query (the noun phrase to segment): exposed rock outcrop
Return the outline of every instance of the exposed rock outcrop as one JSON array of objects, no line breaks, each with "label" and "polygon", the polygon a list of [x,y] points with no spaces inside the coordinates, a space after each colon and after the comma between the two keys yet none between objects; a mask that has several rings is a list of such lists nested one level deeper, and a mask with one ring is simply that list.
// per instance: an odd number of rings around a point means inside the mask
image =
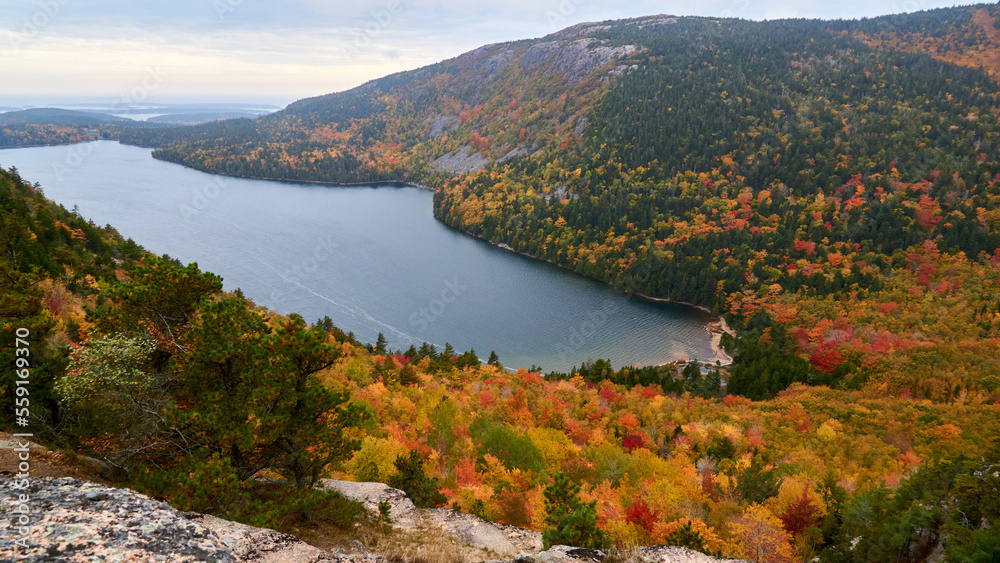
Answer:
[{"label": "exposed rock outcrop", "polygon": [[[325,551],[309,545],[291,535],[232,522],[208,515],[182,512],[139,493],[68,477],[56,478],[31,478],[25,491],[30,497],[30,533],[25,550],[12,541],[20,536],[11,518],[0,519],[0,561],[48,562],[52,561],[211,562],[236,563],[388,563],[385,557],[371,552],[357,540],[349,547]],[[605,552],[557,546],[543,552],[541,533],[488,522],[477,517],[448,509],[416,509],[403,492],[383,484],[323,480],[321,486],[362,503],[377,514],[379,502],[389,503],[396,530],[419,537],[429,530],[437,530],[468,548],[463,556],[468,561],[489,561],[517,563],[600,563],[606,556]],[[637,563],[708,563],[722,561],[690,550],[674,547],[646,547],[628,552],[628,560]],[[0,510],[11,515],[17,502],[12,494],[0,499]],[[13,492],[14,479],[0,477],[0,487]]]},{"label": "exposed rock outcrop", "polygon": [[428,134],[429,138],[434,138],[439,136],[446,132],[454,129],[458,127],[458,120],[456,116],[447,114],[442,114],[437,116],[433,120],[429,120],[430,126],[430,130]]},{"label": "exposed rock outcrop", "polygon": [[538,65],[544,64],[567,75],[572,80],[578,80],[589,74],[594,70],[616,59],[626,57],[630,55],[638,49],[635,45],[628,45],[613,47],[602,45],[600,41],[588,38],[582,38],[568,41],[555,41],[538,43],[529,47],[525,54],[521,64],[525,69]]},{"label": "exposed rock outcrop", "polygon": [[[12,526],[12,518],[0,518],[0,535],[6,539],[0,546],[0,560],[32,562],[71,561],[147,561],[236,563],[246,561],[275,563],[284,562],[318,563],[329,560],[322,551],[305,544],[293,536],[266,529],[255,528],[200,514],[184,513],[134,491],[110,487],[72,478],[32,479],[25,490],[31,499],[26,503],[30,511],[28,550],[16,545],[14,539],[22,536]],[[0,504],[0,509],[6,515],[13,512],[13,495],[5,495]],[[0,488],[13,492],[14,479],[0,479]]]},{"label": "exposed rock outcrop", "polygon": [[473,69],[485,73],[484,80],[488,80],[504,68],[517,52],[513,49],[507,48],[499,52],[493,54],[487,58],[478,61],[473,65]]},{"label": "exposed rock outcrop", "polygon": [[[636,548],[615,558],[637,563],[747,563],[741,560],[714,558],[693,550],[680,547],[657,546]],[[520,563],[601,563],[608,554],[603,550],[583,549],[566,546],[554,546],[548,550],[534,555],[520,555],[513,561]]]},{"label": "exposed rock outcrop", "polygon": [[[593,22],[584,22],[566,28],[551,35],[560,39],[591,36],[595,34],[612,29],[611,25]],[[620,24],[635,26],[640,29],[651,26],[660,25],[669,25],[676,24],[678,20],[676,16],[666,15],[655,15],[622,20],[618,23]]]},{"label": "exposed rock outcrop", "polygon": [[379,514],[379,503],[386,502],[390,507],[390,516],[394,521],[408,515],[415,510],[414,503],[406,496],[405,492],[382,483],[370,482],[356,482],[327,479],[321,479],[316,488],[335,491],[347,498],[363,504],[365,508],[375,515]]},{"label": "exposed rock outcrop", "polygon": [[453,154],[447,154],[440,157],[432,163],[438,170],[456,173],[465,173],[480,170],[488,164],[490,161],[481,154],[477,152],[472,152],[470,147],[466,145],[461,147]]},{"label": "exposed rock outcrop", "polygon": [[395,528],[407,531],[416,531],[426,529],[439,529],[462,544],[487,551],[500,556],[512,556],[524,552],[536,553],[542,550],[542,535],[538,532],[486,521],[476,516],[449,509],[415,509],[414,505],[404,492],[381,483],[343,481],[324,479],[317,485],[322,489],[337,491],[347,498],[362,503],[372,514],[378,514],[378,505],[382,502],[388,503]]},{"label": "exposed rock outcrop", "polygon": [[418,528],[422,526],[441,529],[445,534],[454,538],[462,544],[486,550],[501,556],[514,556],[520,553],[538,553],[543,546],[541,533],[502,524],[489,522],[476,516],[449,509],[425,509],[416,511],[411,518],[398,522],[401,527]]}]

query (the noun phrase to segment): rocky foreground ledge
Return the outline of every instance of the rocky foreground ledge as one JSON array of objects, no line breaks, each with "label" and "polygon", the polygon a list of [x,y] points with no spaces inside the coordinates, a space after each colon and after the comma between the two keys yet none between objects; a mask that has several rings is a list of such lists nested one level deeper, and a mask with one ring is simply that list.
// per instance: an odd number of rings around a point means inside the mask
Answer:
[{"label": "rocky foreground ledge", "polygon": [[[294,563],[391,563],[386,557],[371,552],[357,540],[350,549],[319,550],[290,535],[236,523],[203,514],[183,512],[131,490],[111,487],[67,477],[30,479],[26,493],[30,496],[30,534],[26,550],[14,543],[20,536],[14,511],[18,504],[14,479],[0,477],[0,485],[6,493],[0,501],[4,518],[0,519],[0,561],[46,562],[59,561],[145,562]],[[376,510],[380,501],[390,502],[395,526],[399,531],[437,529],[471,549],[469,561],[490,561],[496,563],[601,563],[605,558],[604,552],[560,546],[541,552],[541,536],[536,532],[487,522],[477,517],[447,509],[417,510],[403,492],[379,483],[358,483],[324,480],[320,486],[335,490]],[[675,547],[646,547],[629,552],[629,559],[637,563],[703,563],[729,561],[712,558],[691,550]]]}]

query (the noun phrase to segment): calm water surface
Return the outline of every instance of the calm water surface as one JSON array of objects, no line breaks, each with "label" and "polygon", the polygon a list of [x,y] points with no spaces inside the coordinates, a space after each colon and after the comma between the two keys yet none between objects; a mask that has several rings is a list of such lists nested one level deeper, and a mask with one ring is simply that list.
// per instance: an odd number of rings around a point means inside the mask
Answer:
[{"label": "calm water surface", "polygon": [[80,145],[0,150],[0,166],[16,166],[24,179],[41,184],[46,196],[101,225],[108,224],[153,252],[166,254],[223,276],[225,289],[241,288],[248,298],[283,313],[298,312],[310,322],[327,315],[340,327],[371,343],[381,331],[394,349],[427,341],[441,347],[448,341],[460,352],[473,347],[483,360],[494,349],[506,367],[538,365],[547,370],[566,370],[589,359],[610,359],[614,365],[657,364],[684,358],[713,358],[705,325],[711,318],[694,308],[654,303],[619,294],[595,282],[546,264],[490,245],[446,227],[432,217],[432,193],[409,187],[331,187],[219,177],[150,158],[151,150],[102,141]]}]

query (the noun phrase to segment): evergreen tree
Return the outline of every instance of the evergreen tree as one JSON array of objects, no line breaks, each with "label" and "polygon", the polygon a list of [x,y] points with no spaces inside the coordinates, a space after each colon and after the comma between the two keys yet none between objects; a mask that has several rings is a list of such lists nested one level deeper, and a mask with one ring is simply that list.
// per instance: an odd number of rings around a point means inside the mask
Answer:
[{"label": "evergreen tree", "polygon": [[343,436],[343,425],[359,422],[359,410],[346,406],[346,398],[323,387],[314,377],[317,372],[330,366],[339,356],[339,348],[326,343],[326,334],[320,329],[308,329],[300,316],[292,315],[285,325],[272,332],[244,300],[227,299],[205,305],[199,311],[198,322],[187,334],[188,349],[174,360],[176,405],[168,411],[168,424],[191,448],[197,445],[226,457],[244,480],[265,467],[275,467],[292,479],[298,487],[310,487],[326,464],[349,454],[358,445]]},{"label": "evergreen tree", "polygon": [[543,533],[543,545],[546,550],[554,545],[564,545],[581,548],[602,549],[607,547],[608,543],[602,530],[597,527],[596,501],[592,501],[588,504],[583,504],[579,497],[581,487],[578,483],[571,481],[564,473],[557,473],[552,484],[544,489],[546,516],[545,521],[546,527]]},{"label": "evergreen tree", "polygon": [[390,477],[387,484],[391,487],[404,491],[417,508],[433,508],[443,506],[446,502],[446,497],[440,492],[436,478],[431,478],[425,475],[423,467],[423,461],[418,451],[411,451],[408,457],[400,456],[394,462],[397,473]]},{"label": "evergreen tree", "polygon": [[767,469],[762,459],[756,455],[748,467],[738,476],[736,491],[745,502],[760,504],[778,494],[781,483],[781,479],[776,473],[774,469]]}]

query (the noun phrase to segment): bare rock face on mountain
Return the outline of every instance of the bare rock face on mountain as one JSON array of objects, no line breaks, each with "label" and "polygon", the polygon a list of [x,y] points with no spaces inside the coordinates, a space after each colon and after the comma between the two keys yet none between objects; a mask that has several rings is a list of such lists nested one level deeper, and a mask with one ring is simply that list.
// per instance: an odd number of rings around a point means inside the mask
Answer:
[{"label": "bare rock face on mountain", "polygon": [[437,159],[433,163],[436,169],[453,173],[465,173],[483,169],[490,161],[478,152],[472,152],[470,146],[462,146],[453,154],[446,154]]},{"label": "bare rock face on mountain", "polygon": [[428,136],[430,138],[434,138],[439,136],[446,132],[454,129],[458,127],[458,120],[456,116],[443,114],[436,116],[433,120],[429,119],[430,129]]},{"label": "bare rock face on mountain", "polygon": [[594,70],[616,59],[626,57],[636,51],[637,47],[633,45],[628,45],[613,47],[602,45],[602,42],[588,38],[582,38],[568,41],[557,41],[538,43],[529,47],[521,63],[524,68],[545,64],[565,74],[572,80],[578,80],[589,74]]}]

